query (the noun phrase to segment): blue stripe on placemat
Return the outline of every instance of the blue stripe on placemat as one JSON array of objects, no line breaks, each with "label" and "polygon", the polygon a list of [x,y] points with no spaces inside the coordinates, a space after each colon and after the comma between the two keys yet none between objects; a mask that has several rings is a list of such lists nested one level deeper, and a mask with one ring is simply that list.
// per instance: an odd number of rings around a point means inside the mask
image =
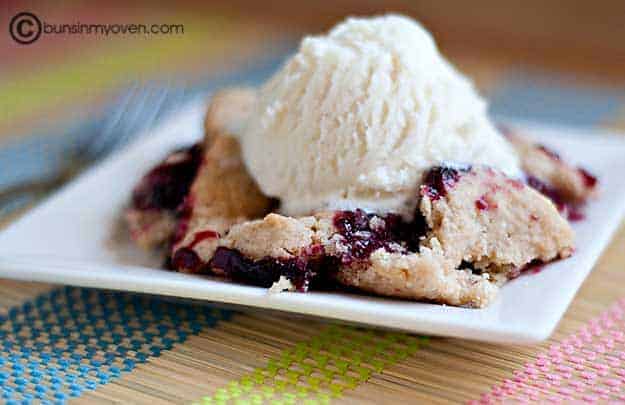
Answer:
[{"label": "blue stripe on placemat", "polygon": [[164,301],[154,297],[71,287],[64,287],[39,296],[21,306],[10,309],[6,315],[0,317],[0,395],[4,403],[28,403],[32,401],[51,403],[62,403],[70,398],[79,396],[85,391],[92,390],[134,369],[137,364],[144,363],[201,331],[215,326],[219,321],[230,319],[231,311],[210,306]]},{"label": "blue stripe on placemat", "polygon": [[536,121],[569,126],[580,126],[587,127],[596,126],[606,122],[615,117],[621,107],[625,102],[625,89],[610,88],[586,85],[572,76],[552,76],[546,73],[530,72],[513,72],[501,80],[501,85],[493,90],[489,96],[492,114],[497,117]]}]

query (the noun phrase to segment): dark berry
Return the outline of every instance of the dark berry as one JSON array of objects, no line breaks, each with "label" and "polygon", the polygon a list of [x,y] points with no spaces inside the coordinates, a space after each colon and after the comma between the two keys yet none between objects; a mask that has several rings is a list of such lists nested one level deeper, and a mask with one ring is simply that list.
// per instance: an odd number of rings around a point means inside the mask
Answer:
[{"label": "dark berry", "polygon": [[435,167],[429,170],[425,175],[421,191],[423,195],[428,197],[432,200],[436,200],[447,195],[447,191],[457,183],[462,174],[469,171],[471,167]]},{"label": "dark berry", "polygon": [[194,273],[198,273],[202,271],[204,264],[195,251],[189,248],[182,248],[177,250],[176,251],[171,260],[171,264],[172,268],[179,270],[185,270]]},{"label": "dark berry", "polygon": [[545,263],[542,261],[537,259],[532,261],[524,266],[519,270],[519,274],[524,273],[536,274],[540,272],[544,269]]},{"label": "dark berry", "polygon": [[237,250],[219,246],[209,264],[210,268],[222,271],[226,276],[235,281],[247,283],[268,288],[282,276],[288,278],[295,286],[298,291],[307,291],[320,272],[328,272],[337,266],[323,257],[309,257],[305,256],[283,259],[269,257],[258,260],[253,260],[245,256]]},{"label": "dark berry", "polygon": [[141,180],[134,190],[132,196],[132,204],[134,208],[142,210],[153,209],[174,210],[180,205],[187,194],[200,164],[202,156],[202,147],[198,144],[186,149],[175,152],[168,157],[174,161],[166,160],[149,171]]},{"label": "dark berry", "polygon": [[341,211],[336,213],[334,217],[334,225],[339,233],[343,238],[342,243],[347,246],[347,251],[342,254],[340,258],[341,262],[345,264],[368,259],[372,252],[382,247],[391,253],[400,249],[414,252],[418,251],[420,237],[426,234],[428,228],[418,209],[414,221],[408,222],[398,215],[390,214],[382,216],[374,214],[368,214],[361,210],[354,211]]},{"label": "dark berry", "polygon": [[584,183],[587,188],[592,189],[596,186],[598,181],[597,178],[586,170],[582,168],[578,168],[578,173],[582,176]]},{"label": "dark berry", "polygon": [[485,197],[486,196],[482,196],[474,202],[477,209],[481,211],[485,211],[489,209],[489,205]]}]

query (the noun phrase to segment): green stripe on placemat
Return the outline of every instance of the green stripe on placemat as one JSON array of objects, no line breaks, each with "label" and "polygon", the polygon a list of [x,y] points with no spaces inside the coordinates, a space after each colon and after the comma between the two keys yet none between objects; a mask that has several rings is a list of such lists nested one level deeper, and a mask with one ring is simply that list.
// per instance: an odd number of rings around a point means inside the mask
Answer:
[{"label": "green stripe on placemat", "polygon": [[428,338],[393,332],[384,332],[345,326],[329,325],[320,334],[307,341],[296,344],[294,348],[282,351],[279,355],[268,360],[267,364],[217,390],[213,395],[202,398],[198,404],[257,404],[267,402],[274,404],[306,403],[310,404],[327,403],[333,398],[341,397],[344,391],[353,389],[368,380],[373,373],[380,373],[387,367],[407,358],[428,342]]}]

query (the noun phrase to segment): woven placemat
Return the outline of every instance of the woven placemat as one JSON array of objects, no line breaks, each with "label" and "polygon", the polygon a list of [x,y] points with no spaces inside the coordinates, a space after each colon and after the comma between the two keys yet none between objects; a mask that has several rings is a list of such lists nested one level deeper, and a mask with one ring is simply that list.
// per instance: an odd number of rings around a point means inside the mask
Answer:
[{"label": "woven placemat", "polygon": [[3,397],[7,402],[39,399],[54,402],[74,399],[88,403],[294,403],[426,401],[430,403],[464,402],[472,400],[488,403],[536,401],[569,401],[624,400],[625,326],[623,293],[625,253],[621,248],[625,240],[625,228],[621,230],[582,289],[551,339],[543,344],[528,346],[502,346],[464,340],[417,336],[328,323],[320,320],[257,312],[239,312],[202,304],[174,302],[149,296],[6,281],[0,283],[1,326],[0,379]]}]

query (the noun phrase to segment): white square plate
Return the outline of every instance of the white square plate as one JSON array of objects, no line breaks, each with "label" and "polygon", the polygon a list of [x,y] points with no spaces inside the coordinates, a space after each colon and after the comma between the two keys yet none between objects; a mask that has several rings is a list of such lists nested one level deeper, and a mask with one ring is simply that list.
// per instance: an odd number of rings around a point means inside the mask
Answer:
[{"label": "white square plate", "polygon": [[139,251],[118,235],[120,212],[128,200],[132,187],[144,172],[173,148],[189,144],[200,137],[204,102],[199,100],[172,116],[158,128],[143,136],[130,147],[104,161],[64,188],[0,234],[0,277],[140,292],[275,309],[415,332],[500,342],[528,343],[546,339],[551,333],[617,227],[625,210],[625,138],[603,133],[526,125],[516,125],[524,132],[555,148],[569,159],[582,164],[599,176],[602,192],[601,197],[588,206],[586,219],[575,224],[578,248],[573,258],[548,265],[541,273],[522,276],[503,287],[497,300],[487,309],[468,309],[351,294],[323,292],[268,294],[266,289],[236,284],[209,278],[159,270],[161,257]]}]

